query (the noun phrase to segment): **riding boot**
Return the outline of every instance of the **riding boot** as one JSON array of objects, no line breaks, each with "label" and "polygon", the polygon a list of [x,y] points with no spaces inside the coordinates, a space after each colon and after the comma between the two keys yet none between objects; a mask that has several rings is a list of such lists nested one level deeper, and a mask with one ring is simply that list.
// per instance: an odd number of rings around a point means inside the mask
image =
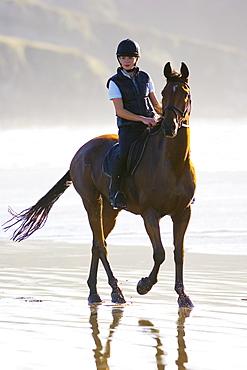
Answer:
[{"label": "riding boot", "polygon": [[118,157],[113,167],[111,180],[109,197],[111,204],[112,205],[114,209],[122,209],[126,208],[126,197],[122,190],[123,174],[123,166]]}]

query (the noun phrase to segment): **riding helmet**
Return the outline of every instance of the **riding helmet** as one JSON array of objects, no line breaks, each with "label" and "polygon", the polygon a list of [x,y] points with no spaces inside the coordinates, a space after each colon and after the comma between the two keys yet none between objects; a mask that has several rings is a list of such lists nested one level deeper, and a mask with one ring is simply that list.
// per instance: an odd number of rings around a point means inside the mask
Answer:
[{"label": "riding helmet", "polygon": [[117,57],[123,56],[134,57],[140,57],[140,48],[139,44],[134,41],[130,40],[131,39],[127,39],[120,42],[117,48],[117,52],[116,53]]}]

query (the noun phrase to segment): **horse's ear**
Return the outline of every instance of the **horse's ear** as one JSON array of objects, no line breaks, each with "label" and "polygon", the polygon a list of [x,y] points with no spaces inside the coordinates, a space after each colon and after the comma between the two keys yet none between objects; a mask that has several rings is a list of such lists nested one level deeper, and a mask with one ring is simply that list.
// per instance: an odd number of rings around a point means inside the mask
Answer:
[{"label": "horse's ear", "polygon": [[168,78],[171,76],[172,71],[171,67],[170,62],[167,62],[165,66],[164,67],[164,75],[167,79]]},{"label": "horse's ear", "polygon": [[180,72],[184,80],[186,80],[188,78],[189,74],[189,70],[187,66],[183,61],[181,64]]}]

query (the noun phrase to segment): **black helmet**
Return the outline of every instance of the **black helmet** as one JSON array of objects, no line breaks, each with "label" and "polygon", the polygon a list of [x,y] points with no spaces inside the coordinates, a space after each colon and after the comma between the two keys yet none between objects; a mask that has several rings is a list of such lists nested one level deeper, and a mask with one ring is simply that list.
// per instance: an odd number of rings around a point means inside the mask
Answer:
[{"label": "black helmet", "polygon": [[117,57],[123,56],[136,57],[140,57],[140,48],[139,44],[129,39],[127,39],[120,42],[117,48],[117,52],[116,53]]}]

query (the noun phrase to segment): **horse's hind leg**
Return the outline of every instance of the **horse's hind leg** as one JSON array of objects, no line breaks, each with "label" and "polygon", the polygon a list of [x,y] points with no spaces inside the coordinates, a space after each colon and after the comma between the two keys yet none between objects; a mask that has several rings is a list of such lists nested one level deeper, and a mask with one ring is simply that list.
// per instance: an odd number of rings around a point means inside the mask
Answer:
[{"label": "horse's hind leg", "polygon": [[97,292],[97,275],[99,259],[100,259],[104,267],[108,277],[109,284],[112,288],[112,301],[115,303],[125,303],[125,301],[121,291],[117,284],[117,280],[114,276],[111,269],[109,262],[107,258],[107,247],[105,239],[110,232],[114,226],[116,217],[117,215],[117,211],[114,211],[110,205],[103,211],[106,202],[104,202],[104,206],[103,208],[101,195],[97,199],[91,200],[84,198],[83,202],[88,214],[89,221],[93,234],[92,258],[91,263],[90,271],[88,280],[88,284],[90,291],[89,297],[88,299],[89,303],[98,303],[102,302],[101,298]]},{"label": "horse's hind leg", "polygon": [[[84,206],[86,210],[88,215],[88,219],[93,233],[93,240],[91,254],[92,252],[91,258],[91,262],[89,276],[87,282],[89,289],[89,295],[88,300],[89,304],[94,303],[101,303],[102,301],[97,291],[97,278],[98,268],[100,256],[100,249],[99,245],[101,244],[101,248],[104,248],[104,238],[102,234],[101,219],[101,199],[95,195],[95,199],[92,201],[89,200],[89,198],[82,198]],[[96,241],[100,239],[101,243]]]},{"label": "horse's hind leg", "polygon": [[176,267],[175,280],[175,290],[178,295],[178,303],[179,307],[193,307],[193,304],[189,297],[185,294],[184,290],[183,277],[184,250],[184,236],[190,219],[191,211],[190,206],[178,217],[172,218],[173,222],[174,248],[175,246],[174,253],[174,258]]},{"label": "horse's hind leg", "polygon": [[90,270],[89,277],[87,281],[88,286],[90,290],[88,301],[89,304],[94,303],[101,303],[102,301],[97,291],[97,276],[99,260],[99,256],[96,250],[92,246],[92,253]]},{"label": "horse's hind leg", "polygon": [[[102,197],[103,203],[102,215],[104,236],[105,240],[110,233],[113,229],[115,225],[117,216],[120,211],[118,210],[114,210],[111,205],[109,201],[109,200],[104,197]],[[116,278],[113,277],[113,279],[109,280],[109,284],[112,288],[111,299],[112,297],[112,302],[117,303],[125,303],[125,300],[121,290],[118,286],[118,282]],[[109,279],[109,275],[107,273],[108,277]]]}]

